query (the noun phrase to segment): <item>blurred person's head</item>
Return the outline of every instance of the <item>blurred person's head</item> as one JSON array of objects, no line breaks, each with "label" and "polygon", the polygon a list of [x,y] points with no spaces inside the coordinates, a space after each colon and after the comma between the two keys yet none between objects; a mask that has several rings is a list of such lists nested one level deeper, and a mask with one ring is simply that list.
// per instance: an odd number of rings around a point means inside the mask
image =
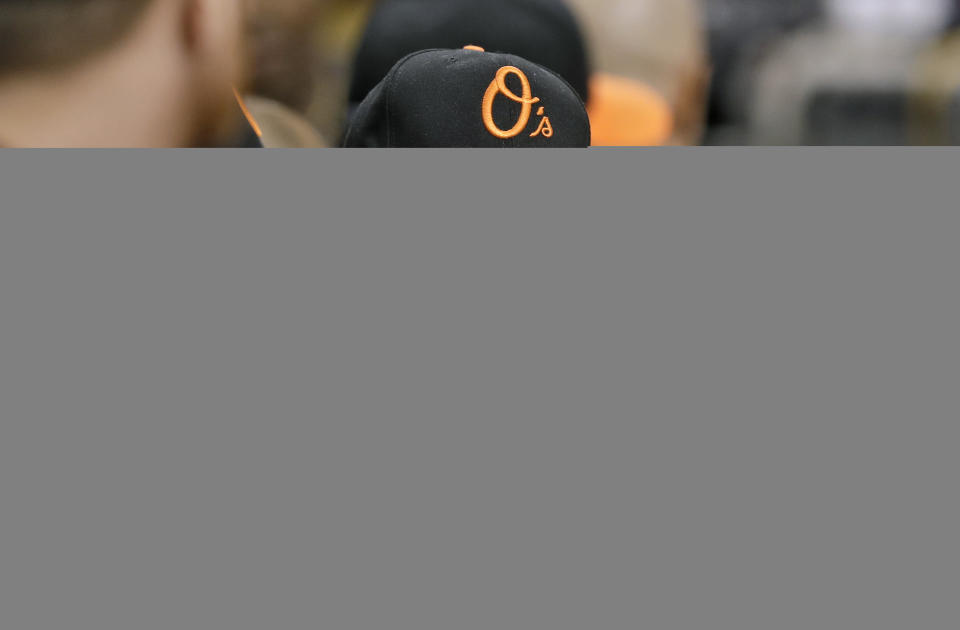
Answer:
[{"label": "blurred person's head", "polygon": [[673,109],[675,131],[673,141],[682,144],[697,144],[702,131],[710,73],[702,9],[698,0],[569,0],[585,27],[590,43],[596,70],[642,81],[661,94]]},{"label": "blurred person's head", "polygon": [[823,0],[702,0],[712,73],[707,116],[709,127],[708,143],[744,143],[750,113],[749,96],[756,76],[757,68],[777,45],[795,31],[819,22],[824,15]]},{"label": "blurred person's head", "polygon": [[243,79],[242,44],[243,0],[0,0],[0,144],[19,146],[215,146],[230,140],[236,120],[233,84]]},{"label": "blurred person's head", "polygon": [[589,67],[586,45],[574,16],[562,0],[380,0],[375,7],[355,56],[349,98],[351,105],[357,105],[386,75],[398,60],[411,53],[432,48],[456,49],[468,45],[476,45],[491,51],[516,54],[559,73],[576,91],[584,101],[588,100]]}]

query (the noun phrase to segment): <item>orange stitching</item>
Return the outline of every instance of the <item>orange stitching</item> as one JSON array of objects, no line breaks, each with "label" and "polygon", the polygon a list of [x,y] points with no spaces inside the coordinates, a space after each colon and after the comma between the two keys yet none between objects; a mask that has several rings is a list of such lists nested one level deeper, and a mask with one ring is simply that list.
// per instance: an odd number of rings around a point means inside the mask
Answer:
[{"label": "orange stitching", "polygon": [[543,116],[537,129],[534,133],[530,134],[530,137],[535,137],[541,134],[546,138],[551,138],[554,134],[554,130],[550,121],[549,117],[545,116],[545,109],[542,105],[537,111],[536,115]]},{"label": "orange stitching", "polygon": [[[540,124],[535,132],[529,135],[531,137],[535,137],[541,134],[546,138],[551,138],[555,133],[549,118],[545,116],[541,119]],[[538,115],[542,115],[543,108],[542,107]]]},{"label": "orange stitching", "polygon": [[[532,105],[541,101],[538,97],[533,97],[530,82],[524,73],[518,68],[511,66],[505,66],[500,69],[486,91],[482,103],[482,114],[484,123],[488,131],[497,138],[508,139],[515,137],[523,132],[529,122],[532,112]],[[522,104],[521,114],[515,126],[507,131],[500,129],[496,124],[493,118],[493,105],[497,95],[502,95],[514,101]],[[520,79],[522,87],[522,96],[518,96],[506,85],[505,80],[509,74],[514,74]],[[553,132],[551,127],[549,136],[544,132],[545,137],[553,136]]]}]

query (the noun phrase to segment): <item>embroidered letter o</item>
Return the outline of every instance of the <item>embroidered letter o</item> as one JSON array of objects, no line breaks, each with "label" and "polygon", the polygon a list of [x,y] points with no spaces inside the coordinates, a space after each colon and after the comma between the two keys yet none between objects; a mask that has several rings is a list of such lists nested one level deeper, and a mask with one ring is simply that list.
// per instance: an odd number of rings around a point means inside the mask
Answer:
[{"label": "embroidered letter o", "polygon": [[[499,70],[485,93],[482,104],[483,121],[488,131],[493,135],[501,139],[508,139],[518,136],[526,127],[530,120],[533,104],[538,103],[540,99],[532,96],[532,90],[529,80],[521,70],[512,66],[505,66]],[[515,126],[509,130],[505,131],[499,128],[496,124],[493,117],[493,105],[497,95],[502,95],[522,105],[521,114]],[[520,79],[522,87],[522,95],[518,96],[505,84],[506,77],[512,73]]]}]

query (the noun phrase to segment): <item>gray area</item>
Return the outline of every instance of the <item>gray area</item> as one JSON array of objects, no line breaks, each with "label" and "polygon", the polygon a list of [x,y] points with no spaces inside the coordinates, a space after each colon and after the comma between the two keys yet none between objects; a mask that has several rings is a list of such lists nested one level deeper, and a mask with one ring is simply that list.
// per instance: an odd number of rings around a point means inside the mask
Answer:
[{"label": "gray area", "polygon": [[334,630],[954,630],[960,617],[960,547],[957,532],[960,355],[956,181],[960,152],[949,150],[702,149],[598,151],[0,152],[0,628],[7,630],[329,629]]}]

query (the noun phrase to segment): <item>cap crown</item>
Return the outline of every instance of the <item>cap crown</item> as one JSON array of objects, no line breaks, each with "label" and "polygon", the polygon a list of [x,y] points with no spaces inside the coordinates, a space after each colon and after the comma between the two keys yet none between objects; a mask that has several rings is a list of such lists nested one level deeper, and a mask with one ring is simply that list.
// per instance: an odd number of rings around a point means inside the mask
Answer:
[{"label": "cap crown", "polygon": [[517,56],[460,49],[421,51],[408,56],[396,64],[358,107],[344,140],[345,147],[587,147],[590,143],[590,124],[583,102],[571,86],[556,73]]}]

